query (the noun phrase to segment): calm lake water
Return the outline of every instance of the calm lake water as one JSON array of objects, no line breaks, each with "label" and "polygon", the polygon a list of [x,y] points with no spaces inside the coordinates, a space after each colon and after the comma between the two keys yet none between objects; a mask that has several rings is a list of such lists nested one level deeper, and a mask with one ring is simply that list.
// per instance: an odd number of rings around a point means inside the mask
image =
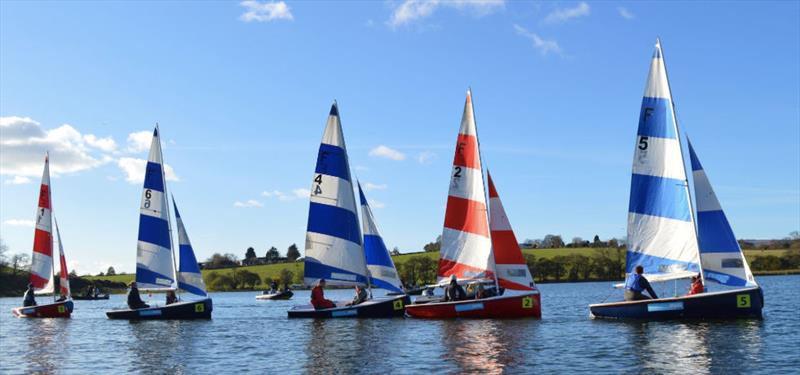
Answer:
[{"label": "calm lake water", "polygon": [[[433,373],[558,373],[586,372],[603,373],[798,373],[800,366],[800,276],[774,276],[758,278],[765,292],[765,318],[760,321],[696,322],[660,322],[642,323],[590,320],[587,304],[602,301],[612,293],[608,283],[542,284],[543,319],[498,321],[485,320],[426,321],[410,319],[368,320],[288,320],[285,311],[293,305],[308,302],[309,292],[300,290],[290,301],[256,301],[255,292],[213,293],[214,307],[212,321],[159,321],[137,322],[107,320],[103,311],[124,305],[124,295],[114,295],[107,301],[76,301],[72,319],[15,319],[9,310],[21,303],[21,298],[0,298],[0,373],[230,373],[240,371],[254,373]],[[350,299],[351,290],[327,291],[328,298]],[[672,294],[672,285],[660,291],[665,295]],[[620,298],[619,290],[609,300]]]}]

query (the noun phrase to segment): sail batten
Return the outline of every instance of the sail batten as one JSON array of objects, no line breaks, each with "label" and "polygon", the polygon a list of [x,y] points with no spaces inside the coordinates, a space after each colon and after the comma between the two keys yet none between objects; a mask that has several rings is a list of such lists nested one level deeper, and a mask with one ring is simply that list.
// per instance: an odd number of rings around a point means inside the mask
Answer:
[{"label": "sail batten", "polygon": [[358,183],[359,194],[362,216],[363,244],[367,268],[369,272],[370,282],[372,286],[395,292],[402,292],[402,283],[399,277],[397,270],[379,231],[371,209],[361,187],[360,183]]},{"label": "sail batten", "polygon": [[305,250],[304,282],[309,286],[323,277],[330,285],[367,285],[367,268],[362,246],[362,241],[348,157],[340,120],[338,107],[335,102],[331,107],[320,146],[311,187]]},{"label": "sail batten", "polygon": [[700,270],[697,239],[678,129],[660,42],[655,47],[642,103],[637,132],[633,162],[628,215],[628,249],[626,259],[626,272],[631,273],[637,265],[642,265],[647,275],[692,271],[696,272]]},{"label": "sail batten", "polygon": [[145,290],[174,289],[175,273],[172,250],[172,244],[168,206],[165,187],[163,159],[159,131],[157,126],[154,131],[149,155],[146,166],[141,203],[137,248],[136,281],[140,289]]}]

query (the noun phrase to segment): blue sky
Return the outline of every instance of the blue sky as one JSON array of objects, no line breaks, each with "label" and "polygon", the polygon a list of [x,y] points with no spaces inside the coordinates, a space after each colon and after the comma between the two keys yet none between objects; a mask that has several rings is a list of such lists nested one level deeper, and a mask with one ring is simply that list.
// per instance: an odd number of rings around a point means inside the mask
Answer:
[{"label": "blue sky", "polygon": [[800,6],[797,2],[414,2],[20,2],[0,1],[0,114],[3,118],[0,188],[0,236],[13,252],[30,252],[43,148],[52,149],[53,199],[70,265],[82,274],[114,266],[119,271],[134,271],[142,163],[153,125],[158,121],[165,141],[164,155],[177,180],[168,182],[200,260],[220,251],[241,255],[252,245],[261,257],[273,244],[283,252],[293,242],[303,247],[308,200],[303,191],[310,186],[317,150],[330,104],[338,99],[353,172],[370,189],[367,193],[388,246],[414,252],[441,233],[453,149],[467,87],[472,86],[485,166],[489,167],[519,240],[547,235],[620,237],[625,235],[631,163],[639,109],[655,38],[661,36],[681,127],[691,138],[738,238],[781,238],[800,227]]}]

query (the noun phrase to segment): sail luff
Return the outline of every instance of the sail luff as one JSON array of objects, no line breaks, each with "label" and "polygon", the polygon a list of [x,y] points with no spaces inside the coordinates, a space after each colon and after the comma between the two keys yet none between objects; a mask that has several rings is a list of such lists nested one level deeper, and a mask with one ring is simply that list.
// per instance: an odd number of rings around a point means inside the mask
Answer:
[{"label": "sail luff", "polygon": [[305,249],[304,283],[310,286],[322,277],[331,285],[364,285],[368,283],[366,272],[367,268],[362,246],[362,240],[347,153],[339,115],[338,105],[334,102],[330,110],[319,151],[311,186]]},{"label": "sail luff", "polygon": [[183,290],[189,293],[204,297],[207,296],[207,292],[198,263],[182,219],[173,195],[172,199],[178,232],[179,256],[178,272],[176,277],[179,290]]},{"label": "sail luff", "polygon": [[457,141],[446,208],[438,271],[438,277],[440,282],[453,275],[460,279],[487,279],[494,278],[494,264],[488,224],[487,206],[481,161],[471,95],[468,90]]},{"label": "sail luff", "polygon": [[730,286],[753,286],[757,285],[748,264],[718,199],[691,143],[687,138],[697,202],[697,223],[700,257],[706,279]]},{"label": "sail luff", "polygon": [[45,158],[45,163],[40,188],[39,198],[37,208],[37,216],[35,224],[35,231],[31,262],[30,278],[30,282],[34,287],[37,294],[43,294],[52,293],[54,288],[53,246],[52,227],[52,211],[50,185],[49,162],[49,153]]},{"label": "sail luff", "polygon": [[365,257],[371,285],[376,287],[395,292],[402,292],[402,283],[399,277],[397,270],[379,231],[371,209],[365,196],[360,184],[357,182],[359,193],[362,217],[362,231],[364,240],[363,244]]},{"label": "sail luff", "polygon": [[487,170],[487,175],[489,190],[489,199],[490,207],[489,222],[494,258],[496,263],[497,279],[500,287],[513,290],[535,290],[534,281],[521,250],[492,179],[491,175]]},{"label": "sail luff", "polygon": [[699,257],[694,219],[689,199],[686,171],[679,138],[680,134],[676,125],[672,100],[660,43],[656,45],[643,98],[633,162],[628,221],[628,250],[626,256],[626,272],[631,273],[637,265],[642,265],[646,274],[654,274],[690,271],[699,271]]}]

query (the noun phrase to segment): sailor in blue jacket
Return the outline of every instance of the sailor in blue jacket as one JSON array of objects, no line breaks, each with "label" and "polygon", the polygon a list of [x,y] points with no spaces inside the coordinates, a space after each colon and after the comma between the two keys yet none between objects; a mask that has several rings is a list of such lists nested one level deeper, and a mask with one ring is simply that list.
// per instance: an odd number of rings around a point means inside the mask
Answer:
[{"label": "sailor in blue jacket", "polygon": [[[639,264],[635,269],[635,273],[632,273],[627,277],[625,285],[625,292],[624,296],[626,301],[630,301],[651,299],[656,299],[658,298],[647,279],[642,275],[643,271],[643,267]],[[645,289],[650,295],[650,298],[642,293]]]}]

